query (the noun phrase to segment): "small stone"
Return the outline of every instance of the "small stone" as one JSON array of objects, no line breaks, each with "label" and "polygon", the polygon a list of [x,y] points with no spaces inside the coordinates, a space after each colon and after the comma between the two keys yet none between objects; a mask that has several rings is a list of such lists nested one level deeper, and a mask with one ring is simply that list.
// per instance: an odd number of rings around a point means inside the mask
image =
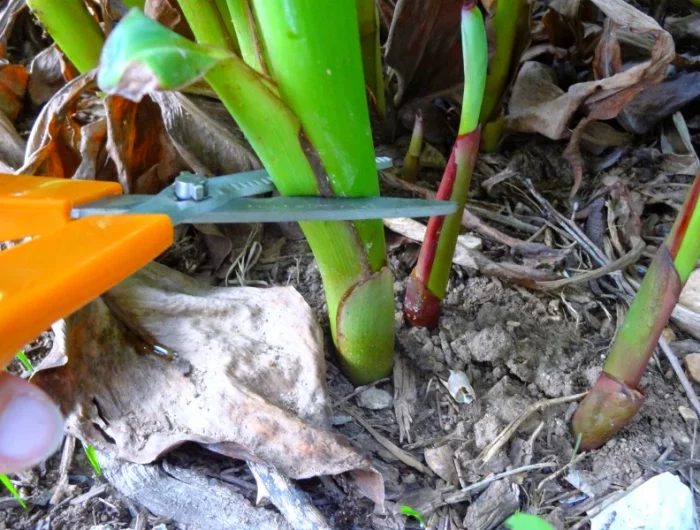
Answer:
[{"label": "small stone", "polygon": [[684,359],[689,374],[695,382],[700,382],[700,353],[694,353],[687,355]]},{"label": "small stone", "polygon": [[465,333],[465,332],[470,330],[469,322],[465,318],[454,315],[442,315],[439,320],[439,329],[446,334],[448,340],[453,341]]},{"label": "small stone", "polygon": [[393,400],[391,395],[387,391],[372,387],[359,394],[357,397],[358,406],[372,410],[379,410],[387,408],[391,406]]},{"label": "small stone", "polygon": [[475,334],[467,332],[455,340],[450,344],[452,351],[456,356],[464,365],[468,365],[471,360],[471,352],[468,345],[470,341],[474,338]]},{"label": "small stone", "polygon": [[454,463],[454,452],[448,443],[439,447],[433,448],[426,448],[424,452],[425,461],[430,468],[441,478],[450,484],[455,483],[457,476],[456,469]]},{"label": "small stone", "polygon": [[698,416],[696,412],[688,407],[684,406],[678,406],[678,410],[682,418],[687,422],[698,421]]},{"label": "small stone", "polygon": [[679,303],[689,309],[697,313],[700,313],[700,270],[695,270],[690,275],[679,297]]},{"label": "small stone", "polygon": [[669,344],[677,341],[676,336],[674,332],[671,328],[667,327],[663,329],[662,336],[666,341]]},{"label": "small stone", "polygon": [[472,358],[477,361],[484,362],[494,362],[503,359],[514,347],[514,341],[509,333],[503,325],[499,324],[484,329],[476,334],[468,343]]},{"label": "small stone", "polygon": [[334,414],[331,419],[332,425],[337,426],[346,424],[351,422],[353,419],[351,416],[343,414]]},{"label": "small stone", "polygon": [[487,414],[484,417],[474,424],[475,445],[478,449],[482,449],[494,440],[501,430],[501,424],[495,415]]}]

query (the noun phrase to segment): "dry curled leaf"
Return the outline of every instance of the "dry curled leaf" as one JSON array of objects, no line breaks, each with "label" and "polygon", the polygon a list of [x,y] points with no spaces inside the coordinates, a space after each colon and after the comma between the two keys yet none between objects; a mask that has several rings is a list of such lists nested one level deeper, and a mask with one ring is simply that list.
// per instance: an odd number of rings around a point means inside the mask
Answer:
[{"label": "dry curled leaf", "polygon": [[23,105],[23,101],[27,87],[29,76],[25,66],[5,63],[0,65],[0,111],[14,123]]},{"label": "dry curled leaf", "polygon": [[73,175],[80,163],[79,147],[80,143],[80,127],[74,119],[74,115],[78,108],[81,96],[86,92],[95,89],[94,78],[94,73],[89,73],[78,77],[67,84],[54,95],[44,107],[35,122],[29,137],[22,167],[17,171],[20,173],[39,176],[49,176],[57,178],[69,178]]},{"label": "dry curled leaf", "polygon": [[191,40],[195,40],[194,35],[178,3],[174,0],[146,0],[144,10],[145,14],[162,25]]},{"label": "dry curled leaf", "polygon": [[386,64],[392,68],[397,75],[398,89],[394,99],[397,105],[405,98],[418,98],[446,90],[463,82],[461,41],[459,28],[462,0],[427,0],[421,1],[397,0],[386,45]]},{"label": "dry curled leaf", "polygon": [[30,74],[28,88],[29,96],[33,105],[38,106],[42,105],[51,99],[53,95],[65,85],[67,81],[76,77],[64,60],[63,56],[55,44],[36,55],[32,61],[30,67]]},{"label": "dry curled leaf", "polygon": [[[622,27],[654,39],[650,58],[626,70],[602,79],[572,84],[565,93],[556,83],[553,71],[543,64],[530,62],[524,64],[515,82],[507,120],[507,129],[514,131],[539,133],[553,139],[571,138],[566,153],[574,171],[574,183],[572,194],[576,192],[581,182],[583,169],[578,146],[586,126],[590,121],[614,119],[630,101],[643,90],[663,80],[668,67],[675,55],[673,40],[654,20],[623,0],[592,0],[595,5],[608,16],[615,27]],[[586,116],[570,131],[571,121],[578,111],[586,112]]]},{"label": "dry curled leaf", "polygon": [[25,0],[9,0],[7,3],[3,2],[4,6],[0,8],[0,58],[4,58],[6,54],[7,43],[10,37],[11,32],[17,17],[26,6]]},{"label": "dry curled leaf", "polygon": [[65,333],[58,333],[53,350],[34,377],[34,382],[52,396],[67,415],[67,431],[95,447],[132,462],[147,463],[186,441],[198,442],[226,454],[236,454],[271,464],[287,477],[300,478],[349,472],[365,480],[357,484],[376,502],[383,503],[383,482],[368,460],[353,449],[344,437],[329,430],[328,399],[325,386],[324,344],[321,329],[303,298],[291,286],[266,289],[210,287],[159,264],[150,264],[111,290],[107,295],[124,316],[163,345],[176,351],[175,361],[153,354],[143,354],[143,348],[99,298],[66,319]]},{"label": "dry curled leaf", "polygon": [[221,102],[204,97],[190,96],[175,92],[155,92],[151,97],[160,106],[166,130],[179,154],[195,172],[208,175],[221,175],[258,169],[262,166],[245,140],[243,135]]},{"label": "dry curled leaf", "polygon": [[0,113],[0,163],[3,167],[0,167],[0,172],[11,172],[22,165],[25,149],[25,141],[20,137],[11,121],[2,113]]},{"label": "dry curled leaf", "polygon": [[116,164],[119,182],[126,193],[153,194],[157,193],[167,186],[178,173],[185,168],[172,142],[167,134],[159,106],[149,97],[145,97],[137,103],[116,95],[106,96],[104,102],[106,113],[108,133],[107,146],[110,157]]}]

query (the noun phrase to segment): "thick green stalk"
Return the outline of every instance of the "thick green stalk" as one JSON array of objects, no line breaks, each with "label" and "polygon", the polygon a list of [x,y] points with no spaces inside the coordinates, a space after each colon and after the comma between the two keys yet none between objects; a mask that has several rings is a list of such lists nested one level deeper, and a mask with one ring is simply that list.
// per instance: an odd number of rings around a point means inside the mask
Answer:
[{"label": "thick green stalk", "polygon": [[137,8],[142,11],[144,11],[145,5],[145,1],[147,0],[122,0],[123,3],[128,7],[134,8],[133,7]]},{"label": "thick green stalk", "polygon": [[639,384],[651,356],[677,302],[684,284],[700,258],[700,173],[694,183],[670,234],[660,247],[615,338],[601,375],[579,407],[573,419],[573,428],[575,433],[582,436],[581,449],[586,450],[596,448],[608,441],[615,433],[628,424],[644,401],[644,395],[639,388]]},{"label": "thick green stalk", "polygon": [[199,0],[195,1],[187,0],[178,2],[199,43],[210,45],[232,51],[236,51],[236,48],[218,9],[216,0]]},{"label": "thick green stalk", "polygon": [[100,26],[90,13],[82,0],[27,0],[27,4],[38,19],[60,48],[81,74],[89,71],[97,66],[100,54],[105,38]]},{"label": "thick green stalk", "polygon": [[228,9],[231,16],[240,47],[241,55],[245,63],[256,71],[265,75],[269,75],[267,70],[265,56],[262,44],[259,39],[255,21],[249,0],[227,0]]},{"label": "thick green stalk", "polygon": [[[269,56],[274,79],[278,84],[282,99],[268,89],[263,78],[236,56],[210,70],[205,77],[244,132],[283,195],[335,194],[345,196],[378,195],[378,182],[363,86],[356,25],[353,32],[354,11],[341,4],[323,12],[321,1],[264,0],[254,5]],[[393,356],[393,283],[384,268],[385,250],[381,221],[359,222],[308,222],[301,225],[318,262],[325,288],[333,337],[340,351],[342,363],[352,381],[366,383],[386,375],[391,368]],[[181,5],[196,36],[211,42],[222,37],[201,17],[191,20],[187,14],[200,5],[196,0],[181,0]]]},{"label": "thick green stalk", "polygon": [[458,202],[459,206],[456,213],[445,217],[432,217],[429,222],[417,264],[409,280],[404,303],[404,316],[411,325],[437,327],[441,302],[446,290],[457,240],[461,226],[461,219],[479,146],[480,130],[478,122],[483,97],[486,74],[487,52],[486,34],[482,14],[472,1],[464,4],[462,12],[462,40],[465,82],[459,133],[440,185],[436,198]]},{"label": "thick green stalk", "polygon": [[520,20],[526,11],[526,0],[499,0],[496,6],[496,11],[491,20],[495,37],[495,49],[489,61],[485,90],[479,121],[482,125],[497,118],[500,113],[500,105],[506,86],[511,68],[512,57]]},{"label": "thick green stalk", "polygon": [[380,45],[380,25],[379,14],[375,0],[356,0],[356,7],[358,20],[361,50],[365,84],[374,98],[376,107],[381,116],[385,115],[386,107]]},{"label": "thick green stalk", "polygon": [[234,50],[240,52],[239,44],[238,43],[236,30],[227,4],[227,0],[215,0],[218,11],[223,24],[230,39]]}]

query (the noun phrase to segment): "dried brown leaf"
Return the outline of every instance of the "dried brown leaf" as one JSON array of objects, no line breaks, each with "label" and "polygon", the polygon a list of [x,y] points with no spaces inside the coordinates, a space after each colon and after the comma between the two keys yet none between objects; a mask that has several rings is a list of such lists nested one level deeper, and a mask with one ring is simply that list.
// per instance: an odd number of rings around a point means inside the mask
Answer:
[{"label": "dried brown leaf", "polygon": [[86,92],[96,89],[93,72],[78,77],[68,83],[54,95],[44,107],[35,122],[29,137],[22,167],[17,171],[20,173],[41,176],[50,176],[58,178],[69,178],[73,175],[80,163],[79,147],[80,143],[80,126],[74,121],[74,115],[77,109],[82,95]]},{"label": "dried brown leaf", "polygon": [[183,36],[191,40],[195,40],[194,35],[178,3],[174,0],[146,0],[144,11],[146,15]]},{"label": "dried brown leaf", "polygon": [[195,172],[210,175],[219,175],[247,171],[263,167],[245,140],[243,135],[221,102],[204,97],[190,96],[175,92],[157,92],[152,95],[153,100],[160,106],[166,130],[180,155]]},{"label": "dried brown leaf", "polygon": [[30,73],[28,88],[29,96],[33,105],[38,106],[42,105],[51,99],[56,92],[65,85],[67,81],[75,76],[66,77],[66,67],[61,53],[54,44],[41,52],[32,60],[29,75]]},{"label": "dried brown leaf", "polygon": [[[618,26],[627,27],[634,31],[654,38],[650,59],[610,77],[598,80],[573,84],[565,94],[556,86],[552,72],[547,67],[530,62],[524,64],[515,83],[506,126],[511,130],[521,132],[536,132],[554,139],[571,138],[565,155],[573,167],[575,180],[572,195],[576,192],[581,182],[583,171],[578,145],[586,125],[595,120],[605,120],[615,118],[622,110],[639,92],[663,80],[668,66],[676,54],[671,36],[658,25],[656,21],[622,0],[591,0]],[[569,127],[574,114],[579,110],[588,113],[570,133]]]},{"label": "dried brown leaf", "polygon": [[111,95],[104,98],[108,132],[107,149],[117,168],[119,182],[126,193],[155,194],[168,185],[177,174],[185,168],[171,140],[167,134],[159,106],[149,97],[145,97],[137,103],[115,95]]},{"label": "dried brown leaf", "polygon": [[353,449],[345,438],[329,430],[328,399],[325,386],[324,344],[321,329],[303,298],[291,286],[266,289],[209,287],[159,264],[150,264],[110,291],[108,295],[127,317],[177,354],[174,362],[157,355],[145,355],[100,298],[66,319],[65,335],[58,333],[54,348],[34,377],[34,382],[52,396],[67,415],[67,432],[100,449],[132,462],[147,463],[186,441],[218,445],[227,444],[239,447],[242,453],[275,466],[284,475],[297,479],[356,471],[371,475],[375,502],[383,503],[382,479],[368,460]]},{"label": "dried brown leaf", "polygon": [[2,113],[0,113],[0,172],[6,173],[11,172],[22,165],[26,146],[24,140],[20,137],[11,121]]},{"label": "dried brown leaf", "polygon": [[462,0],[427,0],[421,1],[397,0],[386,46],[386,63],[396,72],[398,87],[394,100],[397,105],[404,99],[417,98],[444,91],[463,82],[461,41],[459,28]]},{"label": "dried brown leaf", "polygon": [[13,123],[15,121],[23,105],[23,101],[27,86],[29,75],[25,67],[21,65],[9,64],[0,64],[0,112],[4,113]]},{"label": "dried brown leaf", "polygon": [[116,169],[109,159],[106,146],[107,140],[107,124],[105,119],[101,118],[82,127],[81,131],[80,144],[79,149],[81,161],[72,178],[79,180],[94,180],[109,181],[116,180]]},{"label": "dried brown leaf", "polygon": [[26,6],[25,0],[10,0],[1,8],[0,15],[0,58],[4,58],[6,55],[7,44],[17,17]]}]

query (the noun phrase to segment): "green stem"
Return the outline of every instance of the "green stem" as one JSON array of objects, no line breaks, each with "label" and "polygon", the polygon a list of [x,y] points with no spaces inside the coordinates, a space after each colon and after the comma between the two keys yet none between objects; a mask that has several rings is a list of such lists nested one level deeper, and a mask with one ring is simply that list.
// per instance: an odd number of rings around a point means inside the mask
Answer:
[{"label": "green stem", "polygon": [[461,220],[478,151],[480,132],[478,122],[485,86],[487,54],[486,34],[482,14],[474,2],[466,2],[462,10],[462,40],[465,83],[459,134],[444,173],[436,199],[454,200],[460,205],[456,213],[445,217],[430,217],[418,261],[409,281],[404,302],[404,315],[410,324],[433,328],[437,326],[440,313],[440,303],[444,296],[449,278],[453,256],[461,226]]},{"label": "green stem", "polygon": [[145,1],[147,0],[122,0],[123,3],[128,7],[133,8],[137,8],[142,11],[144,11],[145,7]]},{"label": "green stem", "polygon": [[216,0],[186,0],[178,2],[199,43],[214,46],[236,52],[235,46],[218,9]]},{"label": "green stem", "polygon": [[99,61],[100,52],[104,43],[105,37],[98,23],[90,13],[82,0],[27,0],[27,4],[38,19],[60,48],[82,75],[96,67]]},{"label": "green stem", "polygon": [[227,3],[227,0],[215,0],[218,11],[221,19],[235,51],[239,52],[240,50],[237,38],[237,34],[233,22]]},{"label": "green stem", "polygon": [[489,61],[484,97],[480,114],[479,123],[484,124],[497,118],[500,111],[500,104],[510,72],[513,52],[520,20],[524,16],[526,4],[524,0],[499,0],[496,6],[496,11],[491,20],[495,38],[495,49]]},{"label": "green stem", "polygon": [[249,0],[227,0],[227,4],[238,39],[243,60],[247,64],[256,71],[265,75],[269,75],[266,65],[267,64],[263,48],[259,38],[257,29],[251,6]]},{"label": "green stem", "polygon": [[359,28],[361,52],[365,84],[374,98],[376,107],[382,117],[386,113],[386,106],[380,44],[380,25],[379,14],[375,0],[356,0],[356,8]]},{"label": "green stem", "polygon": [[[262,77],[236,56],[209,70],[205,77],[243,131],[283,195],[304,195],[333,194],[359,196],[378,194],[378,183],[359,63],[359,45],[356,54],[359,88],[343,75],[344,69],[354,69],[352,46],[347,46],[346,32],[352,34],[353,29],[343,27],[348,17],[341,7],[339,19],[324,17],[324,24],[308,22],[308,8],[317,3],[306,0],[286,3],[264,0],[264,6],[255,5],[282,99],[270,90]],[[384,264],[384,244],[382,222],[367,221],[362,223],[338,222],[310,222],[300,223],[318,263],[325,288],[333,337],[340,350],[344,367],[355,382],[366,383],[386,375],[391,367],[393,355],[393,281],[386,281],[386,274],[379,274]],[[195,0],[180,0],[195,36],[211,42],[221,39],[220,31],[202,16],[190,19],[189,14],[201,4]],[[342,53],[327,51],[331,58],[314,56],[316,49],[328,47],[334,35],[345,40]],[[306,70],[285,63],[285,58],[305,66]],[[376,300],[373,305],[361,304],[369,298]],[[298,43],[284,41],[288,39],[302,41]]]},{"label": "green stem", "polygon": [[638,387],[651,356],[678,300],[683,286],[700,258],[700,176],[699,172],[667,240],[661,245],[650,266],[615,338],[601,375],[575,413],[572,424],[575,434],[582,437],[581,448],[587,450],[599,447],[630,422],[643,402],[644,396]]}]

